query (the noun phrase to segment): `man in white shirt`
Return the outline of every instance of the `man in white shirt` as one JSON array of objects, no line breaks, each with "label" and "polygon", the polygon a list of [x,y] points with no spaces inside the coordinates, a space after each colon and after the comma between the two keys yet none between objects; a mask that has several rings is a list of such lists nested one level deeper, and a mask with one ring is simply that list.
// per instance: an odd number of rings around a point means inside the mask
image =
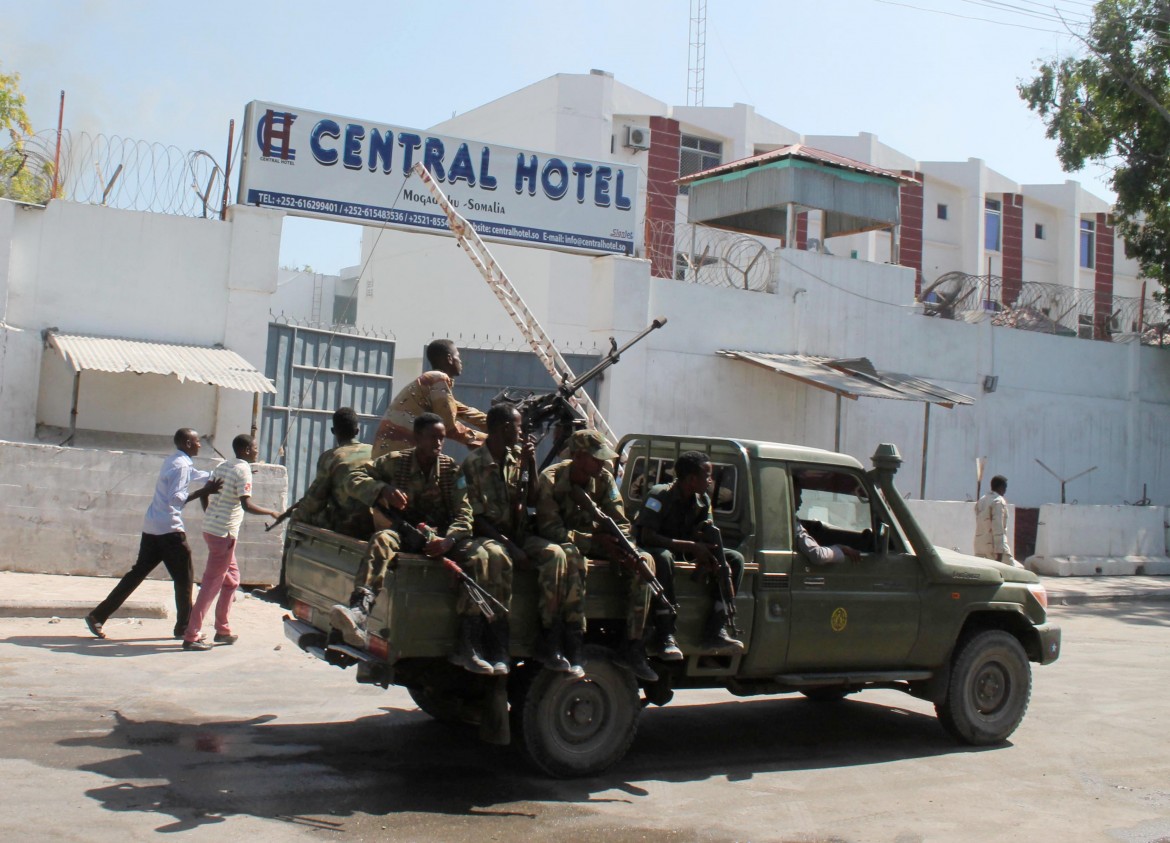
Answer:
[{"label": "man in white shirt", "polygon": [[173,440],[177,450],[165,460],[159,474],[152,500],[145,517],[137,561],[102,602],[85,618],[88,628],[97,638],[107,638],[102,626],[160,563],[164,564],[174,583],[176,610],[175,638],[181,638],[189,620],[193,583],[192,557],[187,542],[181,511],[189,500],[206,499],[220,489],[221,481],[213,480],[196,492],[189,494],[188,488],[191,483],[207,481],[211,474],[194,467],[192,459],[201,449],[200,435],[191,428],[181,428],[175,434]]},{"label": "man in white shirt", "polygon": [[208,560],[183,638],[183,650],[206,651],[213,646],[200,636],[204,618],[212,602],[218,597],[215,613],[215,643],[234,644],[238,637],[231,633],[229,621],[230,608],[240,580],[235,554],[238,533],[245,512],[277,518],[280,513],[251,504],[252,484],[251,464],[258,458],[258,448],[253,436],[242,434],[233,439],[234,459],[228,460],[216,467],[212,477],[223,482],[220,492],[208,507],[204,518],[203,537],[208,547]]}]

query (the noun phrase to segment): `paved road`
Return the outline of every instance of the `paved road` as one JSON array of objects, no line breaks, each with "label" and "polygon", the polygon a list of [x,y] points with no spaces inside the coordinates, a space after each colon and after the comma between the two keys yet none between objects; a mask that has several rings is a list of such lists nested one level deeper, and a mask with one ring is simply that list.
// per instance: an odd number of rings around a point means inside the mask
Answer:
[{"label": "paved road", "polygon": [[246,599],[234,609],[240,643],[203,654],[178,650],[167,619],[111,622],[112,641],[88,639],[80,620],[0,619],[0,839],[115,841],[157,839],[157,832],[181,832],[182,840],[524,840],[894,841],[1157,841],[1170,839],[1170,757],[1163,689],[1170,687],[1170,605],[1164,602],[1069,607],[1052,612],[1065,631],[1064,655],[1053,667],[1037,668],[1031,710],[1009,745],[981,752],[957,746],[942,732],[929,705],[895,692],[868,692],[838,704],[814,704],[794,696],[740,700],[718,692],[682,692],[670,706],[646,711],[631,755],[603,778],[564,782],[539,778],[513,751],[480,745],[462,731],[433,722],[414,707],[405,692],[357,686],[349,673],[321,664],[282,641],[277,608]]}]

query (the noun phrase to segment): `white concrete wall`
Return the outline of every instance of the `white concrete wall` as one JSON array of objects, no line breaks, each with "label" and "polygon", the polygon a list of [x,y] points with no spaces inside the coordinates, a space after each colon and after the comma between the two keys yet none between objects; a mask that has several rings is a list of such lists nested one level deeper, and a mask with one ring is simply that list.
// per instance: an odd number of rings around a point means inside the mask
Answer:
[{"label": "white concrete wall", "polygon": [[[275,290],[282,214],[234,205],[226,222],[120,210],[60,201],[34,210],[0,199],[0,411],[0,437],[26,441],[33,439],[37,423],[67,427],[72,380],[57,352],[42,350],[41,331],[52,326],[60,331],[205,346],[224,345],[264,371],[270,301]],[[170,436],[178,426],[199,426],[202,432],[229,441],[235,434],[248,431],[252,417],[252,395],[194,385],[180,385],[175,379],[83,373],[78,425],[82,429]]]},{"label": "white concrete wall", "polygon": [[[933,544],[969,555],[974,555],[974,536],[976,525],[973,501],[947,501],[911,499],[906,501],[915,519]],[[1014,537],[1015,533],[1015,506],[1009,503],[1007,532],[1012,551],[1016,552]]]},{"label": "white concrete wall", "polygon": [[1165,556],[1167,552],[1165,528],[1167,512],[1166,507],[1098,506],[1047,504],[1040,508],[1035,555],[1045,557],[1076,555],[1106,557],[1145,556]]},{"label": "white concrete wall", "polygon": [[1170,575],[1170,558],[1167,554],[1167,508],[1160,506],[1141,507],[1127,506],[1082,506],[1050,504],[1040,507],[1035,555],[1027,560],[1027,567],[1042,574],[1062,576],[1125,575]]},{"label": "white concrete wall", "polygon": [[[991,326],[922,318],[913,306],[913,271],[788,249],[776,255],[775,293],[748,292],[649,278],[647,262],[623,258],[589,258],[500,246],[495,254],[547,331],[566,345],[605,347],[609,334],[622,341],[660,315],[671,321],[627,353],[602,383],[600,405],[618,434],[640,430],[736,435],[833,448],[836,409],[834,396],[746,364],[715,356],[719,348],[869,357],[878,368],[920,376],[978,399],[974,406],[932,409],[925,497],[961,499],[975,496],[975,458],[986,457],[988,473],[1008,475],[1015,504],[1036,506],[1059,498],[1059,485],[1034,462],[1038,458],[1066,477],[1096,465],[1099,469],[1068,485],[1069,498],[1085,503],[1119,503],[1141,497],[1143,482],[1154,500],[1170,500],[1170,439],[1170,359],[1156,349],[1062,338]],[[434,335],[446,335],[471,346],[485,339],[522,346],[521,337],[470,262],[444,238],[384,233],[369,267],[377,282],[374,298],[359,297],[359,322],[393,329],[404,349],[419,348]],[[924,408],[913,402],[864,399],[841,402],[842,449],[867,462],[878,442],[895,442],[906,461],[898,480],[901,490],[920,497]],[[999,377],[997,391],[985,395],[980,386],[986,374]]]},{"label": "white concrete wall", "polygon": [[[145,512],[151,500],[162,460],[158,454],[67,448],[0,441],[0,570],[26,572],[121,577],[136,560]],[[265,519],[246,514],[236,553],[245,584],[277,582],[282,544],[281,531],[264,532]],[[286,503],[287,476],[284,466],[254,465],[254,503],[282,511]],[[203,569],[207,552],[201,537],[202,509],[196,502],[183,511],[197,578]],[[196,466],[209,471],[219,460],[197,458]],[[160,565],[154,576],[166,578],[165,567]]]}]

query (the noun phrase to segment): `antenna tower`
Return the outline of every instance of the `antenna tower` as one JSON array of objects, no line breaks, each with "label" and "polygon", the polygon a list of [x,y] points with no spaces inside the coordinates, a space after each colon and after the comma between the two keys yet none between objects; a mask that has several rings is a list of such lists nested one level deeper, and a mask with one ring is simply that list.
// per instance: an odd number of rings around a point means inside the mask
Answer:
[{"label": "antenna tower", "polygon": [[690,0],[688,68],[688,81],[687,104],[691,106],[704,106],[704,100],[706,22],[707,0]]}]

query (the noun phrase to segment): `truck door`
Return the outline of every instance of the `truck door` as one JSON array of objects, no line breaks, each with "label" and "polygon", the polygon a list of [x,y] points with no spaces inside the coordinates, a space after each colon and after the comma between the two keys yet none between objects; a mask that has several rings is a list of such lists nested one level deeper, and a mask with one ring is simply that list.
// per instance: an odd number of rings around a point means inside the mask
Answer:
[{"label": "truck door", "polygon": [[759,502],[756,510],[759,514],[756,522],[754,559],[759,564],[755,592],[755,612],[752,620],[751,645],[743,658],[739,673],[744,676],[773,676],[783,669],[789,645],[791,613],[791,593],[790,588],[793,559],[791,536],[791,506],[787,470],[781,462],[761,461],[759,465]]},{"label": "truck door", "polygon": [[791,580],[792,621],[786,670],[846,670],[905,666],[918,634],[922,577],[917,558],[907,552],[896,531],[892,533],[889,552],[881,553],[880,528],[886,516],[866,478],[847,468],[793,465],[791,471],[798,523],[822,548],[837,544],[848,545],[862,552],[861,561],[822,562],[795,552]]}]

